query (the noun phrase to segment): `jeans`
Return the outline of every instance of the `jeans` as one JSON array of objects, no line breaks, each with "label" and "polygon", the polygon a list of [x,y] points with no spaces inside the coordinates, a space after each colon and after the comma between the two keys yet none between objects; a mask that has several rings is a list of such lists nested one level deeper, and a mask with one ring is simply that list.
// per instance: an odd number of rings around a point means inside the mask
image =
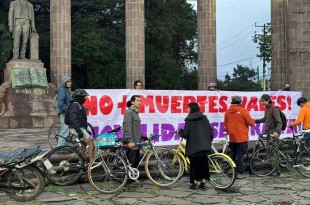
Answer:
[{"label": "jeans", "polygon": [[305,142],[305,147],[307,148],[308,152],[308,156],[310,156],[310,133],[306,133],[304,134]]},{"label": "jeans", "polygon": [[62,146],[68,145],[69,143],[69,141],[65,140],[63,137],[65,137],[65,138],[69,136],[69,129],[68,124],[67,126],[64,122],[64,114],[61,114],[60,117],[61,129],[60,127],[59,135],[62,136],[62,137],[58,137],[57,147]]},{"label": "jeans", "polygon": [[230,155],[233,160],[236,164],[236,169],[237,173],[242,174],[244,169],[243,165],[244,161],[244,156],[247,150],[248,146],[248,142],[237,143],[231,142],[229,144],[230,151]]}]

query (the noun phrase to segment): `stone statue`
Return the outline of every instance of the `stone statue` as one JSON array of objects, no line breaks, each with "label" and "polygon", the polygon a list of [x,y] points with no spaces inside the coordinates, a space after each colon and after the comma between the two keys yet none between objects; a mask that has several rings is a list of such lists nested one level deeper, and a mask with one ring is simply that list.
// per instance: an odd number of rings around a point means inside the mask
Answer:
[{"label": "stone statue", "polygon": [[30,33],[36,33],[34,16],[34,12],[33,5],[26,0],[15,0],[10,3],[10,5],[8,17],[9,31],[12,32],[13,42],[13,59],[25,59],[26,49],[29,38]]}]

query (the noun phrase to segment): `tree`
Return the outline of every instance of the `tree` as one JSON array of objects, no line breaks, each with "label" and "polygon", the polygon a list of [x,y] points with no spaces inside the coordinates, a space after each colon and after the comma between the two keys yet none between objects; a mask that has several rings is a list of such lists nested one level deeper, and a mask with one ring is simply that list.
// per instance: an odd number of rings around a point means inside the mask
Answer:
[{"label": "tree", "polygon": [[257,91],[259,86],[256,81],[256,78],[257,74],[254,69],[250,69],[249,67],[240,65],[237,65],[237,67],[233,68],[234,72],[231,76],[227,74],[225,76],[225,80],[223,81],[218,81],[218,89],[221,90],[240,91]]}]

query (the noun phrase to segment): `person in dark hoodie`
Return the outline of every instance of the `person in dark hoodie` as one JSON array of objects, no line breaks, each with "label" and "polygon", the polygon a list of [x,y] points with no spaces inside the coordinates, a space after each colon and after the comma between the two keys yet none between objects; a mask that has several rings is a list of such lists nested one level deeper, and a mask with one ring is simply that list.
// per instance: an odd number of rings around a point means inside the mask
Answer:
[{"label": "person in dark hoodie", "polygon": [[79,139],[83,140],[89,147],[88,146],[89,152],[89,162],[93,161],[94,155],[94,144],[92,139],[90,135],[87,131],[87,119],[86,110],[83,106],[86,100],[86,96],[88,96],[88,93],[83,89],[79,89],[75,90],[72,96],[72,101],[70,101],[69,112],[70,120],[69,126],[70,130],[70,134],[71,133],[79,137]]},{"label": "person in dark hoodie", "polygon": [[255,123],[254,119],[251,118],[249,111],[242,107],[241,106],[242,99],[238,96],[234,96],[232,99],[231,105],[225,113],[224,118],[224,125],[230,140],[229,146],[230,150],[230,155],[233,160],[236,164],[237,178],[241,179],[246,177],[243,174],[244,166],[243,168],[244,155],[247,151],[248,145],[249,135],[248,137],[249,130],[249,126],[253,126]]},{"label": "person in dark hoodie", "polygon": [[206,181],[210,181],[210,177],[208,161],[208,155],[211,150],[211,145],[213,138],[214,131],[209,122],[206,116],[201,112],[198,103],[188,103],[188,110],[189,114],[185,119],[185,125],[184,130],[179,131],[180,136],[186,139],[186,148],[185,153],[186,157],[189,157],[190,163],[190,182],[191,184],[189,188],[194,190],[198,189],[198,183],[200,182],[199,188],[206,191]]},{"label": "person in dark hoodie", "polygon": [[[65,137],[67,137],[69,134],[69,127],[64,122],[64,115],[67,108],[69,104],[72,99],[70,92],[71,85],[71,78],[70,78],[67,76],[63,76],[62,79],[61,84],[62,86],[58,89],[57,93],[56,100],[57,113],[60,118],[61,127],[60,130],[59,135]],[[59,137],[57,142],[57,146],[63,146],[68,144],[68,141],[61,137]]]}]

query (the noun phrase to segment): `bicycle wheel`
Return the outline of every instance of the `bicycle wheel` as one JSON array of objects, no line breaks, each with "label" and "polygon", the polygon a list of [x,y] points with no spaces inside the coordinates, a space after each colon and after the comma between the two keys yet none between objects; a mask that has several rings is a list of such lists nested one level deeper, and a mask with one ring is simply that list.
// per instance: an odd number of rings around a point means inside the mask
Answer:
[{"label": "bicycle wheel", "polygon": [[147,155],[145,161],[145,171],[147,176],[152,183],[160,187],[167,187],[173,185],[180,178],[183,171],[184,170],[182,160],[178,154],[177,153],[170,149],[161,149],[159,154],[158,154],[154,148],[154,151],[150,151]]},{"label": "bicycle wheel", "polygon": [[84,159],[82,155],[74,148],[69,146],[62,146],[54,149],[52,151],[48,156],[47,158],[51,163],[53,165],[52,169],[56,172],[51,174],[48,172],[46,172],[46,177],[54,184],[63,186],[66,185],[70,185],[76,182],[80,177],[83,172],[87,167],[87,163]]},{"label": "bicycle wheel", "polygon": [[305,150],[301,151],[297,158],[296,165],[301,165],[297,167],[298,172],[303,176],[309,178],[310,178],[310,157],[307,151]]},{"label": "bicycle wheel", "polygon": [[117,154],[109,152],[105,152],[95,157],[93,161],[90,164],[88,168],[88,178],[91,185],[98,191],[102,193],[108,194],[115,193],[121,190],[125,185],[127,181],[128,177],[128,171],[126,163],[124,159]]},{"label": "bicycle wheel", "polygon": [[45,184],[44,177],[42,173],[39,168],[32,166],[28,166],[20,169],[16,169],[16,172],[14,173],[11,171],[8,172],[3,176],[1,178],[2,183],[6,183],[11,187],[7,188],[3,188],[2,190],[4,190],[8,196],[17,201],[23,202],[28,201],[34,200],[37,197],[43,192]]},{"label": "bicycle wheel", "polygon": [[57,145],[58,140],[58,136],[56,135],[58,135],[60,131],[60,127],[61,127],[59,122],[55,122],[49,127],[48,134],[48,140],[49,144],[52,149],[56,147]]},{"label": "bicycle wheel", "polygon": [[279,159],[277,150],[275,148],[271,147],[261,147],[263,148],[259,148],[252,156],[250,162],[250,166],[251,172],[257,176],[267,176],[273,173],[276,169],[279,163]]},{"label": "bicycle wheel", "polygon": [[210,181],[209,181],[211,185],[218,189],[226,189],[230,187],[234,183],[236,176],[235,166],[231,158],[227,155],[219,153],[215,153],[208,156],[208,160],[210,173]]}]

